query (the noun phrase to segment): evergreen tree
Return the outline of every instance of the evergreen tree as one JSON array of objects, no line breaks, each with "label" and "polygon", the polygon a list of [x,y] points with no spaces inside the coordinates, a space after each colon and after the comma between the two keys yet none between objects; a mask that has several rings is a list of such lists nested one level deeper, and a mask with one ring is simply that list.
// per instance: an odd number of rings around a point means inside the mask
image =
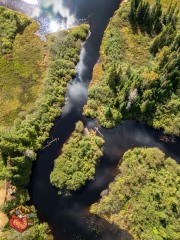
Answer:
[{"label": "evergreen tree", "polygon": [[112,114],[111,108],[109,107],[108,106],[105,112],[105,116],[108,118],[112,118],[113,115]]}]

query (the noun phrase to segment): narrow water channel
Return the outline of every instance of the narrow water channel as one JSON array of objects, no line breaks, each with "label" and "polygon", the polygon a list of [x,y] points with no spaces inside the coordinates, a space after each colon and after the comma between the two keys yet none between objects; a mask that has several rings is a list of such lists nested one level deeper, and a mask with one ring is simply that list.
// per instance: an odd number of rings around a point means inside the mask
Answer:
[{"label": "narrow water channel", "polygon": [[135,121],[127,121],[113,129],[108,129],[99,128],[105,138],[104,155],[98,164],[96,171],[95,180],[86,182],[88,183],[78,191],[67,197],[59,196],[57,189],[51,186],[49,177],[54,165],[54,161],[59,155],[63,146],[74,129],[76,121],[81,120],[89,127],[93,127],[97,124],[94,120],[87,119],[82,116],[82,109],[87,100],[88,89],[88,85],[92,77],[93,66],[97,62],[99,55],[99,50],[103,34],[110,18],[118,7],[120,2],[119,0],[92,0],[88,1],[82,0],[64,0],[64,4],[77,19],[86,19],[90,26],[91,34],[83,46],[81,52],[80,61],[76,67],[77,76],[72,83],[68,85],[67,96],[67,102],[63,110],[63,115],[57,119],[53,128],[50,134],[50,139],[55,138],[59,138],[59,140],[43,150],[39,151],[37,160],[34,164],[32,172],[31,179],[28,189],[31,197],[30,204],[34,204],[38,211],[38,216],[41,221],[45,221],[49,224],[55,239],[56,240],[129,240],[133,239],[127,232],[120,230],[97,217],[92,216],[88,213],[90,205],[99,200],[101,191],[105,189],[114,178],[117,172],[116,170],[119,160],[127,149],[133,148],[137,146],[158,147],[165,152],[167,156],[171,156],[180,164],[180,153],[178,148],[180,141],[178,140],[174,143],[166,143],[160,141],[161,132],[153,129],[144,124],[139,123]]},{"label": "narrow water channel", "polygon": [[[69,8],[71,13],[75,14],[76,19],[85,19],[90,25],[90,29],[91,33],[81,50],[80,60],[76,68],[77,76],[69,86],[66,94],[67,102],[63,110],[62,116],[56,120],[54,128],[52,129],[50,138],[59,138],[60,140],[54,143],[49,147],[39,152],[38,158],[34,165],[29,186],[29,190],[31,198],[30,204],[34,204],[38,211],[38,217],[43,221],[47,221],[56,240],[71,240],[75,239],[90,240],[100,239],[104,240],[121,239],[127,240],[132,238],[125,231],[119,230],[114,226],[107,223],[99,218],[90,216],[88,211],[91,204],[98,200],[100,196],[100,192],[104,189],[112,178],[108,176],[106,180],[102,178],[105,184],[99,187],[97,185],[97,181],[89,181],[85,187],[67,197],[58,196],[58,191],[50,185],[49,177],[54,165],[54,161],[60,153],[63,145],[67,140],[74,129],[76,121],[80,120],[90,125],[91,125],[91,121],[89,121],[82,116],[82,108],[87,101],[88,89],[88,85],[92,77],[92,72],[94,64],[97,62],[99,55],[99,50],[103,34],[110,18],[118,7],[120,2],[119,0],[112,1],[110,0],[95,0],[87,1],[78,0],[74,1],[64,1],[65,6]],[[111,177],[111,169],[109,174]]]}]

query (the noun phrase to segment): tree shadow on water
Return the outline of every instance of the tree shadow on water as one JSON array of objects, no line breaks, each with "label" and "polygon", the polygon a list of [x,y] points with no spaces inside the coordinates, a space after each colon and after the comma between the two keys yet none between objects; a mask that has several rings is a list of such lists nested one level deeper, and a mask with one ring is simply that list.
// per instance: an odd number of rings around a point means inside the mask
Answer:
[{"label": "tree shadow on water", "polygon": [[97,233],[98,238],[96,239],[101,240],[133,240],[133,238],[127,231],[120,229],[115,225],[110,223],[104,219],[101,218],[96,215],[90,215],[90,216],[87,221],[88,221],[89,228]]}]

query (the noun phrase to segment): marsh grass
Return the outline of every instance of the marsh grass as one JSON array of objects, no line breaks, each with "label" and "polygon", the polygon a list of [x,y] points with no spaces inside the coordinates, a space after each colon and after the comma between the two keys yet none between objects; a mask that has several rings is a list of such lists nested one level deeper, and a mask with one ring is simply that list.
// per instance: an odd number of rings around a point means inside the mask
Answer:
[{"label": "marsh grass", "polygon": [[[4,19],[4,21],[8,20],[10,14],[12,14],[13,20],[17,18],[24,18],[30,23],[23,29],[17,29],[13,39],[12,40],[12,47],[7,52],[0,54],[0,88],[1,92],[0,99],[0,124],[1,128],[7,128],[12,126],[15,119],[23,112],[27,112],[34,107],[34,103],[36,99],[40,97],[43,91],[44,87],[47,66],[48,62],[49,50],[45,43],[42,42],[39,37],[35,34],[39,27],[37,23],[33,20],[31,20],[20,13],[14,12],[8,9],[3,10],[8,12],[7,18],[0,13],[0,17]],[[8,31],[17,27],[14,21],[8,21],[8,25],[5,25],[6,31]],[[4,37],[0,36],[0,42]],[[8,39],[8,36],[5,37]]]}]

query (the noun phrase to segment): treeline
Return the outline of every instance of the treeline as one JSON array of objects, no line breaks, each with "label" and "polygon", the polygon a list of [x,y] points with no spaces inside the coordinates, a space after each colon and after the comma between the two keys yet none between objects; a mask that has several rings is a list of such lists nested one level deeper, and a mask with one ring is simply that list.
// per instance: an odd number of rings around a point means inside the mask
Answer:
[{"label": "treeline", "polygon": [[146,240],[149,239],[160,240],[171,239],[176,240],[180,239],[179,222],[179,191],[180,167],[172,158],[166,158],[163,152],[156,148],[151,148],[147,149],[143,148],[135,148],[135,149],[127,151],[122,158],[122,162],[119,167],[120,173],[115,179],[115,181],[110,184],[108,189],[102,192],[102,197],[99,203],[93,204],[91,207],[91,212],[98,215],[115,224],[121,229],[125,229],[136,239]]},{"label": "treeline", "polygon": [[[146,122],[154,127],[163,129],[165,133],[172,134],[180,136],[180,114],[179,110],[180,104],[179,92],[180,86],[180,49],[179,18],[178,12],[179,4],[173,4],[172,1],[167,9],[163,9],[159,0],[155,1],[155,5],[151,5],[147,2],[139,0],[132,0],[131,3],[123,3],[119,10],[112,19],[106,31],[101,48],[101,59],[94,70],[94,75],[95,81],[90,85],[88,105],[84,109],[85,115],[97,118],[101,125],[105,127],[112,127],[119,123],[124,119],[134,119]],[[149,16],[151,24],[147,24],[144,18]],[[157,31],[156,26],[156,22],[160,22],[161,28]],[[147,26],[149,33],[143,32]]]},{"label": "treeline", "polygon": [[156,0],[152,7],[148,1],[140,0],[131,0],[131,6],[129,16],[131,23],[134,27],[137,25],[143,30],[150,34],[159,34],[162,30],[164,26],[170,26],[170,27],[175,29],[176,27],[177,18],[179,11],[179,7],[178,9],[177,3],[173,5],[172,2],[173,2],[172,0],[166,12],[163,13],[162,10],[161,0]]},{"label": "treeline", "polygon": [[102,146],[104,141],[101,137],[97,136],[93,130],[85,130],[82,122],[80,120],[76,125],[75,129],[67,143],[64,144],[61,155],[55,160],[54,168],[50,176],[50,180],[52,185],[60,189],[59,193],[65,192],[68,190],[73,190],[73,191],[77,190],[84,185],[87,180],[93,179],[95,172],[95,167],[97,162],[103,154],[102,151]]},{"label": "treeline", "polygon": [[[134,73],[131,69],[127,69],[124,74],[120,67],[119,73],[116,73],[116,78],[114,78],[114,74],[109,76],[111,83],[110,87],[114,94],[115,98],[113,103],[115,108],[119,109],[123,117],[127,119],[130,118],[135,118],[135,119],[148,122],[150,125],[155,124],[157,116],[161,122],[161,116],[158,117],[157,110],[165,104],[169,103],[173,98],[174,104],[169,107],[168,112],[171,111],[178,114],[179,102],[179,98],[178,93],[180,85],[180,54],[179,50],[180,46],[180,35],[177,35],[172,41],[169,47],[163,48],[163,53],[159,62],[156,67],[156,70],[151,70],[149,71],[145,70],[141,70]],[[180,131],[179,127],[176,122],[174,126],[164,126],[159,126],[164,128],[167,133],[171,133],[176,135],[180,135]],[[113,71],[117,72],[116,67],[114,67]],[[112,114],[108,114],[108,117],[112,117]],[[173,123],[175,119],[174,120],[172,116]],[[115,80],[112,82],[113,79],[117,79]]]},{"label": "treeline", "polygon": [[2,6],[0,6],[0,54],[10,53],[12,49],[13,42],[17,33],[22,33],[26,26],[31,23],[31,20],[28,18],[20,14],[16,14],[16,13]]},{"label": "treeline", "polygon": [[64,102],[64,97],[66,90],[67,82],[73,78],[75,74],[75,65],[78,61],[82,41],[84,41],[88,32],[89,27],[85,24],[70,30],[59,32],[49,37],[51,48],[51,57],[48,76],[47,76],[45,89],[42,97],[39,101],[35,103],[35,107],[33,111],[25,116],[24,119],[17,119],[11,131],[2,132],[0,136],[0,153],[1,169],[0,177],[8,181],[17,186],[24,186],[28,184],[32,165],[32,161],[36,159],[36,151],[41,148],[44,141],[48,138],[50,129],[52,128],[55,118],[61,115],[61,108]]},{"label": "treeline", "polygon": [[[64,97],[66,90],[67,82],[73,78],[75,74],[75,65],[78,61],[82,41],[84,41],[87,35],[89,29],[89,25],[82,25],[69,30],[56,33],[48,36],[48,40],[51,52],[50,55],[49,72],[46,81],[45,89],[42,97],[35,104],[34,109],[23,118],[16,119],[14,125],[10,131],[1,132],[0,137],[0,178],[7,181],[16,186],[16,190],[11,201],[6,201],[2,208],[5,213],[8,214],[10,210],[19,205],[24,204],[29,200],[29,196],[28,191],[24,187],[28,184],[32,166],[32,161],[36,159],[36,151],[40,149],[43,143],[49,136],[49,132],[53,125],[56,117],[61,116],[61,108],[64,102]],[[52,238],[49,232],[47,224],[38,224],[37,224],[20,235],[12,230],[5,227],[3,235],[4,239],[41,239],[43,240]]]}]

